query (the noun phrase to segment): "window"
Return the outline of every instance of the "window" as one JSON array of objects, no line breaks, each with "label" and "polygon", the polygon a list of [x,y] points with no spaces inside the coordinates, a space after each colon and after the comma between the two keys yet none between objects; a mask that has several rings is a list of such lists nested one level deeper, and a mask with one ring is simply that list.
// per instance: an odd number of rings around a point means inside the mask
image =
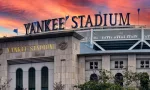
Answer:
[{"label": "window", "polygon": [[123,61],[120,61],[120,68],[123,68]]},{"label": "window", "polygon": [[94,62],[94,65],[95,69],[98,69],[98,62]]},{"label": "window", "polygon": [[90,69],[94,69],[93,66],[93,62],[90,62]]},{"label": "window", "polygon": [[118,61],[115,61],[115,68],[118,68]]},{"label": "window", "polygon": [[149,68],[149,61],[146,61],[146,63],[145,67],[148,68]]},{"label": "window", "polygon": [[115,61],[115,68],[123,68],[123,61]]},{"label": "window", "polygon": [[48,68],[47,67],[43,67],[41,71],[41,87],[42,89],[40,90],[48,90]]},{"label": "window", "polygon": [[29,83],[29,89],[27,90],[35,90],[35,69],[33,67],[29,69],[29,75],[28,78],[29,76],[28,80],[29,78],[28,82],[29,81],[28,85]]},{"label": "window", "polygon": [[22,69],[17,69],[16,74],[16,90],[23,90],[23,73]]},{"label": "window", "polygon": [[90,62],[90,69],[98,69],[98,62]]},{"label": "window", "polygon": [[144,68],[144,61],[141,61],[141,68]]},{"label": "window", "polygon": [[147,60],[143,60],[139,63],[141,64],[140,67],[143,68],[149,68],[149,61]]}]

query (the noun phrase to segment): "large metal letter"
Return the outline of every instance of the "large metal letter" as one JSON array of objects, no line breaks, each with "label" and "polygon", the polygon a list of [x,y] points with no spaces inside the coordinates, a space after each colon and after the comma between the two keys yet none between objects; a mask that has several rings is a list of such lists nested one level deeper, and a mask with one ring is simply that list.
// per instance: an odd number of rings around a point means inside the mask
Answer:
[{"label": "large metal letter", "polygon": [[[130,23],[129,19],[130,13],[127,13],[126,18],[127,19],[124,19],[122,13],[118,13],[120,14],[120,23],[119,25],[122,25],[122,23],[121,23],[122,21],[124,26],[126,24],[126,25],[130,25]],[[127,24],[125,23],[127,22]]]},{"label": "large metal letter", "polygon": [[28,24],[24,24],[26,31],[26,35],[30,34],[29,33],[29,29],[31,24],[29,22]]}]

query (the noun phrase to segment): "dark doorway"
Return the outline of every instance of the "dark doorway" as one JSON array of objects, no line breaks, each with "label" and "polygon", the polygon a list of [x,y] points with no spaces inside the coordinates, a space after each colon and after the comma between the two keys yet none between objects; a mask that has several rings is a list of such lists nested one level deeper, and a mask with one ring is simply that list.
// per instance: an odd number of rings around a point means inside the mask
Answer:
[{"label": "dark doorway", "polygon": [[47,67],[43,67],[41,71],[41,90],[48,90],[48,68]]},{"label": "dark doorway", "polygon": [[121,73],[117,73],[115,76],[115,83],[121,85],[119,86],[123,86],[123,75]]},{"label": "dark doorway", "polygon": [[94,73],[95,74],[91,74],[90,79],[90,81],[98,81],[98,76]]},{"label": "dark doorway", "polygon": [[23,90],[23,70],[19,68],[18,70],[17,68],[16,75],[16,90]]},{"label": "dark doorway", "polygon": [[29,77],[28,75],[29,79],[28,81],[29,81],[28,85],[29,83],[29,90],[35,90],[35,69],[33,67],[29,69]]}]

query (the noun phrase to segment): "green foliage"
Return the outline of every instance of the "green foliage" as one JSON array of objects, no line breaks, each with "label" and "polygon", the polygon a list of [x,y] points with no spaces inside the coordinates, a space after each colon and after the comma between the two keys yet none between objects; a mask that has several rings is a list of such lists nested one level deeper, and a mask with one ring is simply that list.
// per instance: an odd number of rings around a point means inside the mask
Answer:
[{"label": "green foliage", "polygon": [[123,81],[125,84],[125,86],[129,86],[131,83],[135,82],[137,85],[138,87],[138,82],[140,79],[140,73],[129,71],[127,71],[123,73],[123,75],[124,81]]},{"label": "green foliage", "polygon": [[[75,86],[75,87],[80,89],[81,90],[150,90],[150,88],[148,88],[150,83],[149,82],[149,75],[146,73],[136,73],[138,72],[127,71],[123,72],[123,79],[124,80],[120,81],[117,82],[124,83],[125,86],[123,87],[118,84],[120,83],[111,83],[110,84],[111,80],[115,80],[116,78],[117,77],[113,76],[111,72],[106,70],[101,70],[100,72],[99,70],[100,75],[98,80],[97,82],[93,81],[90,81],[83,84],[77,85],[79,86]],[[140,86],[138,84],[139,84],[139,80],[140,82],[141,87],[140,88],[136,86]],[[132,86],[132,83],[136,84],[135,86]]]},{"label": "green foliage", "polygon": [[111,73],[111,72],[106,70],[102,70],[98,72],[100,73],[99,80],[97,82],[93,81],[90,81],[80,85],[74,87],[81,89],[79,90],[122,90],[123,89],[120,85],[111,83],[110,82],[111,79],[114,79],[114,77]]},{"label": "green foliage", "polygon": [[141,90],[149,90],[149,87],[148,89],[149,86],[148,87],[149,84],[149,77],[148,73],[144,72],[142,74],[141,72],[140,78]]},{"label": "green foliage", "polygon": [[108,82],[112,79],[114,78],[111,72],[106,70],[102,70],[98,72],[100,73],[99,79],[99,82],[103,83],[107,83]]},{"label": "green foliage", "polygon": [[123,90],[123,88],[121,86],[110,83],[103,83],[90,81],[88,82],[87,82],[78,86],[75,86],[75,87],[80,89],[81,90]]}]

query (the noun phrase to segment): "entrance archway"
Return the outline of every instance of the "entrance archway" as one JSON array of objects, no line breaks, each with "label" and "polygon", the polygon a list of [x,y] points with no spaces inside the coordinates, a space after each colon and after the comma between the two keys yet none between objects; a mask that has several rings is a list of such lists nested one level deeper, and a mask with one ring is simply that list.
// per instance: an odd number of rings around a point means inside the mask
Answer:
[{"label": "entrance archway", "polygon": [[121,85],[119,86],[123,86],[123,75],[121,73],[117,73],[115,76],[115,83]]},{"label": "entrance archway", "polygon": [[90,79],[90,81],[98,81],[98,77],[97,74],[93,73],[95,74],[91,74]]}]

